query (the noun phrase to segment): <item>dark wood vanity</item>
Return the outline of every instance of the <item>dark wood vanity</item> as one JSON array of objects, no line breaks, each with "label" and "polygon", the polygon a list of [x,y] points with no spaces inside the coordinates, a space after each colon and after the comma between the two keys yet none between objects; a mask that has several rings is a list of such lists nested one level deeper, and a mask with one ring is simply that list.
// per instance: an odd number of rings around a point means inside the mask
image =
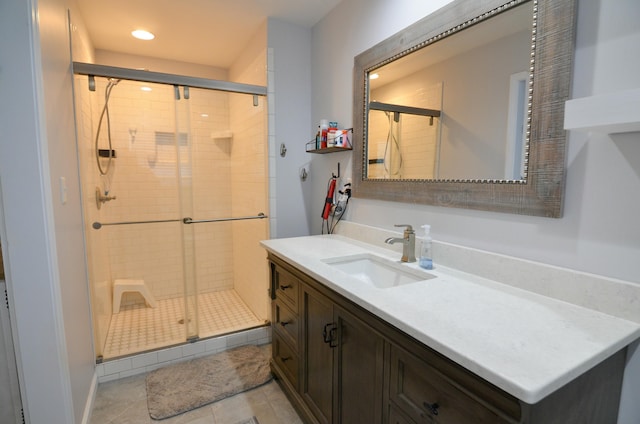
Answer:
[{"label": "dark wood vanity", "polygon": [[271,367],[283,389],[306,423],[389,424],[433,423],[450,424],[524,423],[529,424],[616,423],[625,359],[624,349],[534,405],[527,404],[457,364],[309,276],[293,265],[270,252],[268,256],[271,282],[273,343]]}]

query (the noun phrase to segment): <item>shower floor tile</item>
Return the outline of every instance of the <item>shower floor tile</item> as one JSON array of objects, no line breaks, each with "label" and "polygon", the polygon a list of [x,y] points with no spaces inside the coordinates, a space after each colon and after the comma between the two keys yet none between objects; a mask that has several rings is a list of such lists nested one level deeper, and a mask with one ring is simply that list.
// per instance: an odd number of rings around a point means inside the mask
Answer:
[{"label": "shower floor tile", "polygon": [[[122,306],[119,313],[113,315],[107,336],[103,355],[105,359],[161,348],[185,342],[187,338],[187,330],[184,324],[184,298],[175,298],[174,299],[158,300],[156,308],[149,308],[142,305],[130,305]],[[209,337],[241,330],[265,324],[255,316],[234,290],[217,291],[198,295],[199,331],[200,338]]]}]

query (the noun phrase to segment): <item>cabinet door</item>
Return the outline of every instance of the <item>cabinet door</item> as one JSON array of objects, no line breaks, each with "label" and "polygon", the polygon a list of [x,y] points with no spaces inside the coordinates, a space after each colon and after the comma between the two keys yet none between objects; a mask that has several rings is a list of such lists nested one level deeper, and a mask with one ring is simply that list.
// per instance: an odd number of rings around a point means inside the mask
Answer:
[{"label": "cabinet door", "polygon": [[384,354],[384,339],[370,327],[352,314],[334,305],[334,316],[337,329],[337,341],[335,350],[334,373],[334,378],[336,382],[334,392],[334,422],[344,424],[373,424],[382,422]]},{"label": "cabinet door", "polygon": [[302,395],[307,405],[321,424],[328,424],[332,422],[333,358],[333,344],[325,341],[324,333],[329,334],[333,325],[333,309],[332,302],[325,296],[303,284],[301,285],[303,306],[301,311],[303,328],[302,335],[303,344],[302,348],[303,356],[303,362]]}]

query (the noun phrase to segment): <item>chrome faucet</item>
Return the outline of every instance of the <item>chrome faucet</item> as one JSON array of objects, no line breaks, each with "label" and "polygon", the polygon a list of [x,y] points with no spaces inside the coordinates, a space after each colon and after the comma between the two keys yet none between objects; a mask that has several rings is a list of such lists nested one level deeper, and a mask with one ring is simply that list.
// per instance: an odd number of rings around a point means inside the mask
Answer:
[{"label": "chrome faucet", "polygon": [[391,237],[386,239],[385,243],[389,244],[393,244],[400,241],[403,245],[403,255],[401,259],[402,262],[416,262],[415,251],[415,232],[411,225],[403,224],[398,224],[394,227],[405,227],[403,238],[397,238]]}]

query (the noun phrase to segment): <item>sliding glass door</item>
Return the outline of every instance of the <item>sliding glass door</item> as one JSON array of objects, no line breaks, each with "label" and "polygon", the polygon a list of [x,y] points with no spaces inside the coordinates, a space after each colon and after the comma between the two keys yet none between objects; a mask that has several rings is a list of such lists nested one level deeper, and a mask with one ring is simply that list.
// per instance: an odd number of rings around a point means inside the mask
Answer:
[{"label": "sliding glass door", "polygon": [[[96,351],[98,359],[107,359],[181,343],[257,325],[268,319],[267,272],[254,265],[264,258],[257,242],[268,237],[268,220],[262,219],[268,208],[266,117],[266,104],[264,96],[157,83],[95,77],[95,91],[86,90],[87,77],[76,75],[76,110],[78,126],[78,146],[81,172]],[[243,305],[243,314],[251,317],[244,325],[232,322],[217,313],[224,307],[203,305],[201,296],[220,293]],[[134,290],[117,293],[118,284]]]}]

